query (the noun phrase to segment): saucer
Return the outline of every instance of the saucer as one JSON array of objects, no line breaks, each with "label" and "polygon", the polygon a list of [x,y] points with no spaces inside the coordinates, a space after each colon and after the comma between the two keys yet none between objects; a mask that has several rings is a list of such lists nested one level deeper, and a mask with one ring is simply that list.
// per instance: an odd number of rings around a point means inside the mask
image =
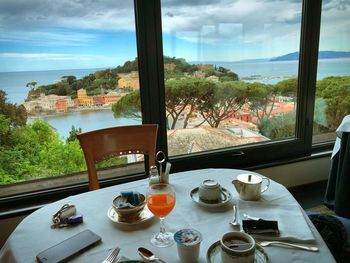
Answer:
[{"label": "saucer", "polygon": [[[216,241],[216,242],[212,244],[209,248],[207,252],[207,262],[210,263],[221,263],[221,250],[220,241]],[[259,245],[257,243],[255,253],[255,258],[254,262],[257,263],[264,263],[268,262],[268,256],[265,252],[263,248]]]},{"label": "saucer", "polygon": [[110,220],[118,224],[129,225],[133,225],[142,223],[151,219],[154,217],[153,213],[148,209],[147,204],[145,207],[138,217],[129,221],[122,221],[121,219],[113,207],[110,207],[108,210],[107,215]]},{"label": "saucer", "polygon": [[209,202],[201,199],[199,198],[199,194],[198,192],[199,188],[197,187],[190,192],[190,195],[193,201],[200,205],[204,207],[218,207],[223,205],[230,201],[232,197],[230,192],[224,188],[221,188],[221,198],[217,201],[213,202]]}]

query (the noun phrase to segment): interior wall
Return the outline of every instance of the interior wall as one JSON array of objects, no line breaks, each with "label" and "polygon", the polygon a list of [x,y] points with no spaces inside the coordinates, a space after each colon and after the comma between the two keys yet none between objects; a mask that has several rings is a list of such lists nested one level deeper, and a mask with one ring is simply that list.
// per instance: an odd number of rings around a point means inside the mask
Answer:
[{"label": "interior wall", "polygon": [[286,187],[290,187],[302,185],[316,182],[326,180],[328,179],[328,177],[330,166],[330,157],[329,156],[325,157],[319,158],[303,161],[267,168],[257,170],[255,171],[275,181],[280,183]]},{"label": "interior wall", "polygon": [[[302,185],[320,181],[327,180],[330,163],[330,157],[323,157],[325,158],[320,158],[304,161],[262,169],[256,170],[256,172],[268,177],[273,180],[282,184],[287,187]],[[21,221],[23,220],[24,216],[22,216],[1,220],[0,221],[0,247],[2,247],[4,243],[10,234]]]}]

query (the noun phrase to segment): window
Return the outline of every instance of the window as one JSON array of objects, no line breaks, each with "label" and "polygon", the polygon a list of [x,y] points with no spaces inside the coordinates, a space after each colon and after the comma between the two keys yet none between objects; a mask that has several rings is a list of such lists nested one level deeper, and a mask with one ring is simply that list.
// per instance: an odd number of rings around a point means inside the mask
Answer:
[{"label": "window", "polygon": [[[0,13],[8,19],[2,21],[0,47],[0,86],[9,94],[0,93],[1,110],[0,119],[0,178],[2,191],[14,186],[19,192],[30,192],[26,198],[37,198],[37,189],[49,184],[50,191],[41,194],[46,198],[67,178],[74,179],[67,188],[77,191],[76,185],[85,177],[82,164],[74,167],[74,176],[69,175],[70,171],[52,171],[48,179],[32,180],[31,174],[38,175],[54,164],[65,170],[72,162],[79,161],[78,146],[65,142],[71,130],[72,136],[87,124],[93,129],[109,126],[102,110],[42,115],[44,109],[64,111],[70,102],[56,101],[55,108],[50,109],[50,96],[70,96],[74,107],[74,99],[78,99],[79,106],[88,110],[92,102],[97,108],[105,105],[98,95],[114,89],[123,95],[108,112],[121,120],[113,125],[139,123],[159,123],[157,147],[168,155],[172,165],[172,172],[209,167],[248,168],[309,155],[313,152],[312,143],[318,135],[332,130],[323,123],[319,98],[324,97],[316,87],[327,74],[343,75],[342,70],[349,66],[344,62],[340,68],[336,66],[330,72],[322,70],[322,59],[318,62],[319,35],[321,27],[320,51],[340,51],[349,52],[347,28],[348,5],[343,1],[328,1],[323,3],[322,24],[320,28],[321,1],[304,0],[260,1],[225,1],[138,0],[132,1],[74,1],[55,3],[50,1],[18,6],[18,1],[1,1]],[[18,105],[27,97],[29,91],[27,103],[42,99],[42,103],[30,105],[33,112],[50,123],[31,121],[23,128],[26,117],[24,109]],[[132,164],[120,168],[103,170],[107,177],[114,177],[118,174],[127,174]],[[42,166],[34,167],[21,154],[21,147],[26,147],[30,156]],[[341,37],[334,48],[325,32]],[[42,149],[44,140],[54,140],[55,147]],[[24,183],[16,183],[7,178],[9,168],[14,176]],[[0,203],[10,206],[6,192]],[[75,155],[66,155],[67,145],[73,148]],[[144,170],[142,164],[132,170],[133,174]],[[63,120],[69,115],[75,118],[71,124]],[[69,159],[65,162],[56,156],[59,152]],[[16,130],[13,142],[7,136]],[[61,133],[60,126],[65,129],[66,135],[57,136]],[[77,115],[86,117],[80,124]],[[75,68],[74,74],[65,70]]]},{"label": "window", "polygon": [[230,1],[200,2],[162,1],[162,14],[164,57],[165,97],[168,134],[168,147],[169,155],[179,155],[250,144],[264,144],[269,141],[295,138],[297,101],[297,88],[302,2],[298,1]]},{"label": "window", "polygon": [[[138,94],[140,89],[137,58],[134,6],[133,1],[48,1],[37,1],[29,0],[24,7],[20,1],[2,1],[0,5],[1,17],[7,17],[1,20],[0,55],[0,122],[1,126],[0,135],[1,142],[0,151],[0,185],[4,185],[1,195],[6,196],[18,191],[29,191],[87,180],[86,175],[80,173],[86,170],[85,161],[79,143],[76,138],[77,133],[114,126],[140,124],[140,119],[128,118],[118,114],[115,104],[120,101],[126,104],[130,94]],[[140,161],[138,156],[128,156],[100,164],[102,167],[120,165]],[[115,172],[102,171],[103,177],[115,176]],[[135,108],[134,114],[141,117],[141,111],[139,103]],[[142,165],[130,170],[134,173],[144,171]],[[39,183],[36,179],[49,178]],[[24,186],[18,182],[28,182]]]},{"label": "window", "polygon": [[350,42],[349,17],[350,13],[349,4],[345,1],[333,1],[325,1],[322,6],[321,28],[320,37],[318,66],[317,79],[315,108],[313,136],[313,143],[323,143],[335,140],[335,130],[340,124],[344,116],[350,114]]}]

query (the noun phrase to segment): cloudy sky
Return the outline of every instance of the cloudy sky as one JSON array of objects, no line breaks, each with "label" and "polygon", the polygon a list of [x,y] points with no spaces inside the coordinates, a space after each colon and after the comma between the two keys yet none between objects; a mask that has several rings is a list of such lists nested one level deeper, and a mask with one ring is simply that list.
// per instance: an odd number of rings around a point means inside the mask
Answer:
[{"label": "cloudy sky", "polygon": [[[0,0],[0,71],[17,71],[114,67],[137,57],[133,0]],[[293,0],[162,0],[162,15],[164,55],[182,57],[189,61],[234,61],[246,59],[267,58],[298,51],[300,37],[301,1]],[[349,8],[350,0],[323,0],[323,21],[320,50],[350,51],[349,22]]]}]

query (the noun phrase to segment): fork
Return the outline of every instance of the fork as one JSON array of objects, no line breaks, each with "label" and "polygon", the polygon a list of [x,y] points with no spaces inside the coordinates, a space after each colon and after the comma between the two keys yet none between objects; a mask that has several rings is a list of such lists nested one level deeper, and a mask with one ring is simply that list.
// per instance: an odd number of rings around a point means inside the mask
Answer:
[{"label": "fork", "polygon": [[305,250],[314,252],[318,252],[320,250],[316,247],[310,246],[304,246],[290,243],[277,241],[262,241],[258,243],[263,247],[275,244],[284,246],[282,245],[288,246]]},{"label": "fork", "polygon": [[118,255],[120,251],[120,248],[118,247],[116,247],[108,256],[102,263],[113,263],[116,258]]}]

